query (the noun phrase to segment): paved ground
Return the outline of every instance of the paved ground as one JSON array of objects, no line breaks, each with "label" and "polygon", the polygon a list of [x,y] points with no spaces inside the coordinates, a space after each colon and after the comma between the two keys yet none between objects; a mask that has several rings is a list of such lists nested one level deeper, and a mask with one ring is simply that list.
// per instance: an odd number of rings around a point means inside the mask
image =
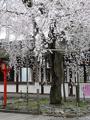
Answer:
[{"label": "paved ground", "polygon": [[4,113],[0,112],[0,120],[90,120],[90,116],[82,118],[73,118],[69,119],[71,118],[65,118],[55,117],[49,116],[51,117],[47,116],[42,116],[40,115],[41,116],[37,115],[39,116],[35,115],[19,114],[9,113]]}]

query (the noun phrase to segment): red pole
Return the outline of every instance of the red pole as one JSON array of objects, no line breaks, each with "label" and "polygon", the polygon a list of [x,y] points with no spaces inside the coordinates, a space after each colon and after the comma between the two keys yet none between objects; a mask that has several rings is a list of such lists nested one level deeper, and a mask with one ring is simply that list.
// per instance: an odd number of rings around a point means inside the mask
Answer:
[{"label": "red pole", "polygon": [[3,74],[4,72],[4,107],[6,107],[7,101],[7,67],[5,63],[3,67],[4,67]]}]

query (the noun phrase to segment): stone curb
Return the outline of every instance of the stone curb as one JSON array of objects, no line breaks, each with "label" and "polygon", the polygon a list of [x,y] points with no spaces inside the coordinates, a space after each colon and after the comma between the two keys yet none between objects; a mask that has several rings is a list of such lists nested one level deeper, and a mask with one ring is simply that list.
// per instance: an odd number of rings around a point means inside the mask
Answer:
[{"label": "stone curb", "polygon": [[68,112],[67,114],[67,112],[62,114],[60,113],[54,113],[56,112],[52,113],[47,112],[49,113],[40,113],[42,112],[39,113],[35,111],[34,112],[30,111],[26,111],[25,113],[25,111],[15,110],[1,109],[0,108],[0,112],[11,113],[16,113],[20,114],[18,113],[23,114],[37,115],[50,116],[59,117],[68,118],[72,118],[86,116],[88,114],[90,114],[90,112],[84,112],[86,113],[81,112],[83,113],[77,113],[79,114]]},{"label": "stone curb", "polygon": [[4,109],[0,109],[0,112],[10,113],[14,113],[27,114],[35,115],[39,115],[42,114],[35,111],[33,113],[32,111],[28,111],[24,112],[26,111],[14,110],[10,110]]}]

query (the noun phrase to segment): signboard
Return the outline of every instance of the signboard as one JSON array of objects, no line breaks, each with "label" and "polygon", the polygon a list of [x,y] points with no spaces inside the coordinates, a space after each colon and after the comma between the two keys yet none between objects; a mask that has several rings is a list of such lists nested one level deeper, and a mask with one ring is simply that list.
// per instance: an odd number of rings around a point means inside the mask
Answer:
[{"label": "signboard", "polygon": [[90,84],[87,84],[83,85],[83,92],[84,96],[90,96]]}]

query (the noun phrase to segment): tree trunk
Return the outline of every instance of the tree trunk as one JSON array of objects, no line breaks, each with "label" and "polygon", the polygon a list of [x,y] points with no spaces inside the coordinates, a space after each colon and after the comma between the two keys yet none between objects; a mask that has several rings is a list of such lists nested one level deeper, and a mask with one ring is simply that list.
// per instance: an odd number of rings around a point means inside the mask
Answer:
[{"label": "tree trunk", "polygon": [[84,74],[84,83],[88,82],[87,81],[87,76],[85,63],[83,64]]},{"label": "tree trunk", "polygon": [[17,71],[16,76],[16,93],[18,93],[18,82],[19,76]]},{"label": "tree trunk", "polygon": [[63,79],[63,94],[64,102],[66,102],[66,97],[65,86],[65,79]]},{"label": "tree trunk", "polygon": [[61,85],[64,77],[62,76],[64,76],[63,71],[63,55],[59,52],[55,52],[57,51],[53,52],[54,53],[50,55],[51,62],[52,68],[51,72],[52,70],[52,81],[50,93],[50,103],[53,104],[61,104],[62,98],[62,96]]},{"label": "tree trunk", "polygon": [[63,55],[63,98],[65,103],[66,101],[66,96],[65,83],[65,76],[66,78],[65,73],[66,66],[64,60],[65,62],[64,57]]}]

